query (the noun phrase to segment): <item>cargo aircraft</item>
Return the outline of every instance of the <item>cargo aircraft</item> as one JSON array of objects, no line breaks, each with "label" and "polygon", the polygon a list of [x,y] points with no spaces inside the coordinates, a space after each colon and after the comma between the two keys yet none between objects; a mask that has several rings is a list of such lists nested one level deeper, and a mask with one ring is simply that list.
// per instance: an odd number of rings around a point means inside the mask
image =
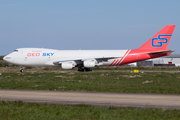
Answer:
[{"label": "cargo aircraft", "polygon": [[[140,47],[136,49],[118,50],[57,50],[53,49],[35,48],[20,48],[15,50],[11,53],[5,56],[4,55],[3,61],[4,60],[9,63],[22,66],[45,66],[45,67],[52,66],[60,67],[63,69],[71,69],[75,67],[78,67],[78,71],[91,71],[91,68],[98,66],[118,66],[149,59],[170,55],[173,51],[167,48],[175,27],[175,25],[167,25],[163,28],[157,33],[152,37],[144,44]],[[24,72],[21,66],[20,72]]]}]

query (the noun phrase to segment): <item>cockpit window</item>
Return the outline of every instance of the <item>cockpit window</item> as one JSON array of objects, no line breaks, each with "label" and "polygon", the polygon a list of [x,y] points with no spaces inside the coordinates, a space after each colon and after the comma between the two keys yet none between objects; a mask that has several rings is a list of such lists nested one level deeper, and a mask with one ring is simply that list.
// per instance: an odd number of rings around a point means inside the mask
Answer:
[{"label": "cockpit window", "polygon": [[14,50],[14,52],[18,52],[18,50]]}]

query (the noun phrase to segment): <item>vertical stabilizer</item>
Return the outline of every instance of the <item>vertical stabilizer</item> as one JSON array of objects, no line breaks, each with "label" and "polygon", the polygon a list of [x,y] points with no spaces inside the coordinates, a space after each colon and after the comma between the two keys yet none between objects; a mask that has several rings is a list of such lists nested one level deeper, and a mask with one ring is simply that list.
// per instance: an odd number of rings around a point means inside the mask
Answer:
[{"label": "vertical stabilizer", "polygon": [[138,49],[154,50],[164,50],[166,49],[168,45],[174,30],[175,26],[176,25],[167,25],[163,28],[157,33],[152,37],[144,44],[139,48]]}]

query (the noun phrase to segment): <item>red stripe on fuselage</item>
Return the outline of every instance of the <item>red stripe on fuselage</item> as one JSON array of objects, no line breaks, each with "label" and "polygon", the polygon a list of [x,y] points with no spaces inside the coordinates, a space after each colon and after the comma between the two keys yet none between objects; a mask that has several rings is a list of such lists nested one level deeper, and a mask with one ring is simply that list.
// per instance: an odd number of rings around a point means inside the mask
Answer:
[{"label": "red stripe on fuselage", "polygon": [[131,50],[129,50],[125,56],[123,58],[119,64],[119,66],[120,66],[124,59],[127,57]]},{"label": "red stripe on fuselage", "polygon": [[119,60],[118,58],[116,61],[112,66],[115,66],[116,64]]},{"label": "red stripe on fuselage", "polygon": [[110,67],[116,60],[116,59],[109,65]]},{"label": "red stripe on fuselage", "polygon": [[118,65],[119,65],[128,52],[129,51],[128,49],[124,55],[117,64]]}]

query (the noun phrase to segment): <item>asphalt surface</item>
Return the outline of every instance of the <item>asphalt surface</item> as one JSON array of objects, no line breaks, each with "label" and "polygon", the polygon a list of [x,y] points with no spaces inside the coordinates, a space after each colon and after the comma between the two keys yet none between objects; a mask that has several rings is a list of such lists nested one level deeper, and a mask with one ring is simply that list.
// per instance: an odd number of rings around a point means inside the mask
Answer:
[{"label": "asphalt surface", "polygon": [[180,111],[180,95],[160,94],[149,94],[119,93],[113,93],[93,92],[77,92],[57,91],[52,91],[32,90],[7,90],[1,89],[0,92],[0,100],[9,101],[18,101],[29,102],[38,103],[59,104],[66,104],[73,105],[82,104],[99,106],[108,107],[114,106],[115,107],[125,107],[144,108],[148,107],[152,108],[173,109],[179,109]]}]

